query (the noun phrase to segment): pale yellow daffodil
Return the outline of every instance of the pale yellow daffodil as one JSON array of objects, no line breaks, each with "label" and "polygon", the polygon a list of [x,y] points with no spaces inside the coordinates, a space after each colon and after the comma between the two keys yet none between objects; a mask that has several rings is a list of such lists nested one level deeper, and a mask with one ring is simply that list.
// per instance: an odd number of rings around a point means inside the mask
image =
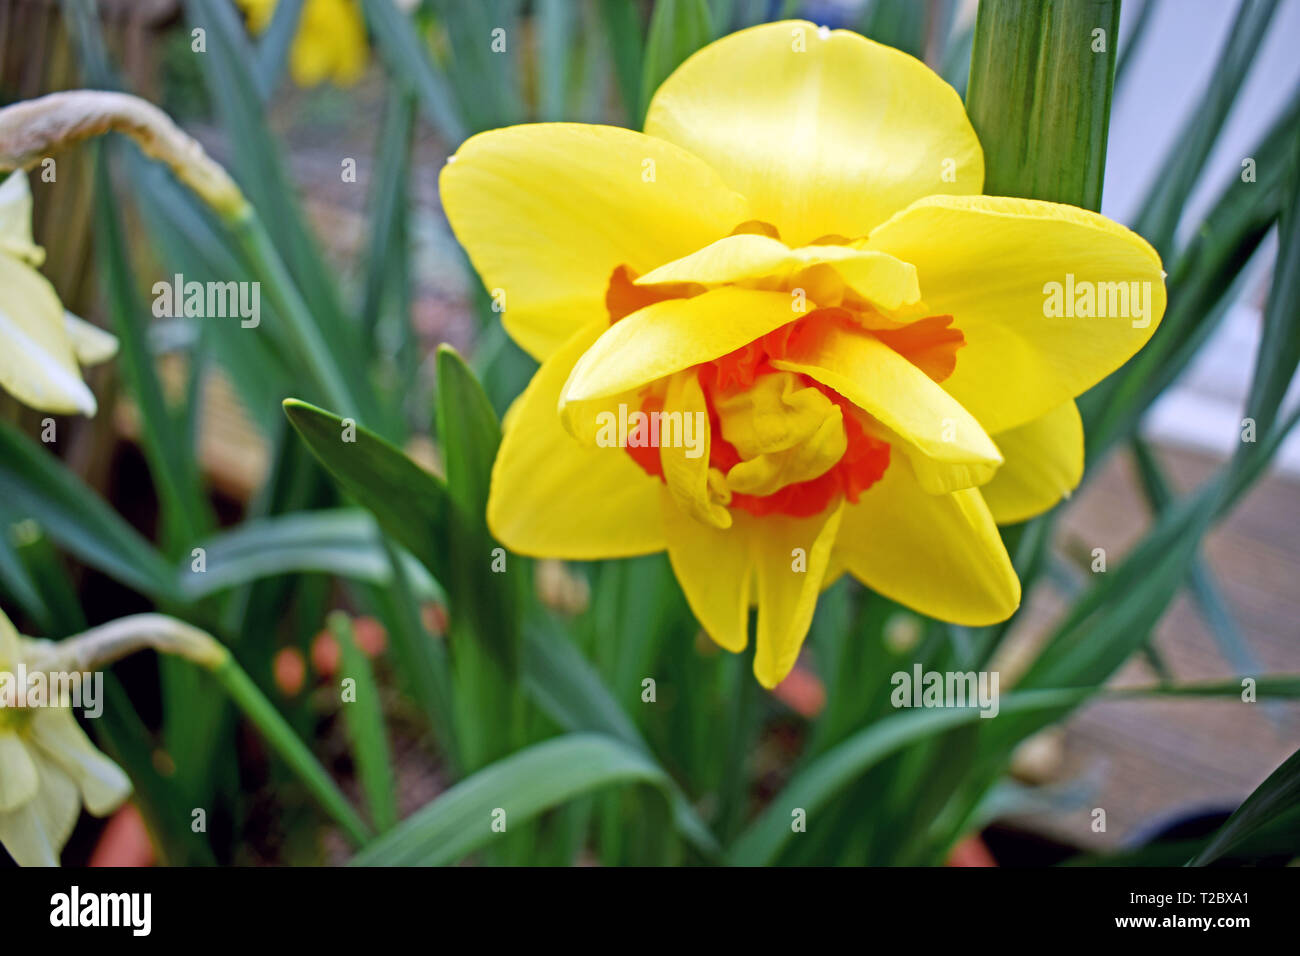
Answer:
[{"label": "pale yellow daffodil", "polygon": [[[880,593],[935,618],[973,626],[1003,621],[1020,605],[1020,585],[996,526],[1040,514],[1071,492],[1083,473],[1083,433],[1073,399],[1122,364],[1149,339],[1165,309],[1163,274],[1157,253],[1136,234],[1094,213],[1050,202],[983,196],[983,152],[957,94],[920,61],[855,34],[782,21],[727,36],[694,54],[663,83],[650,105],[644,133],[592,125],[540,124],[489,131],[465,142],[442,172],[440,187],[449,222],[490,290],[505,304],[504,327],[542,366],[509,413],[492,480],[487,521],[503,545],[524,554],[583,561],[666,551],[695,615],[715,641],[734,652],[747,646],[749,609],[757,605],[755,675],[768,688],[785,678],[799,653],[820,590],[847,571]],[[655,441],[609,424],[656,413],[667,430]],[[704,421],[705,442],[691,445],[684,421]]]},{"label": "pale yellow daffodil", "polygon": [[130,782],[120,768],[96,749],[79,725],[68,702],[43,701],[41,706],[15,707],[12,699],[19,664],[39,669],[41,660],[55,644],[20,637],[7,617],[0,610],[0,673],[10,678],[2,683],[9,693],[0,709],[0,842],[17,863],[24,866],[56,866],[83,808],[100,817],[118,808],[131,792]]},{"label": "pale yellow daffodil", "polygon": [[[358,0],[306,0],[290,50],[289,72],[297,86],[308,87],[329,81],[339,85],[352,85],[363,75],[366,66],[368,49],[364,21]],[[254,33],[262,33],[269,25],[279,0],[236,0],[247,14],[249,29]]]},{"label": "pale yellow daffodil", "polygon": [[117,353],[117,341],[113,336],[65,311],[52,285],[37,271],[44,260],[44,250],[34,243],[31,227],[32,199],[26,174],[18,170],[0,182],[0,387],[31,408],[58,413],[96,414],[97,404],[93,394],[81,378],[80,367],[105,361]]}]

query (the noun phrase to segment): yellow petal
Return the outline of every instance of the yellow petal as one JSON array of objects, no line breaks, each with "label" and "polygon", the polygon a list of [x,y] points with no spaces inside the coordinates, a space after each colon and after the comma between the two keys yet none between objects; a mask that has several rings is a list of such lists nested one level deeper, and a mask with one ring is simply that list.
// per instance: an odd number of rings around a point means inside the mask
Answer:
[{"label": "yellow petal", "polygon": [[595,340],[604,326],[595,325],[577,334],[544,363],[506,416],[502,443],[493,469],[487,515],[492,534],[509,549],[526,555],[582,560],[639,555],[661,550],[665,547],[657,506],[660,482],[642,471],[622,448],[588,447],[577,442],[562,426],[556,410],[560,389],[574,362]]},{"label": "yellow petal", "polygon": [[717,174],[698,158],[667,142],[624,129],[578,124],[538,124],[500,129],[478,135],[463,143],[441,172],[440,191],[450,224],[489,291],[500,290],[504,297],[504,325],[515,341],[540,360],[589,322],[606,315],[603,299],[616,266],[627,265],[639,275],[694,251],[725,235],[749,217],[743,199],[724,186]]},{"label": "yellow petal", "polygon": [[844,505],[838,502],[831,510],[808,518],[773,515],[753,519],[758,617],[754,673],[761,684],[770,689],[780,683],[793,667],[811,623],[817,599],[827,574],[832,549],[840,528]]},{"label": "yellow petal", "polygon": [[119,767],[96,748],[78,724],[70,709],[61,707],[42,710],[33,717],[30,729],[30,740],[77,783],[82,800],[90,812],[97,816],[104,816],[116,809],[131,793],[130,781]]},{"label": "yellow petal", "polygon": [[778,372],[759,377],[752,388],[722,394],[715,399],[722,434],[737,450],[743,460],[727,471],[727,484],[732,491],[750,495],[769,496],[787,485],[817,478],[839,461],[848,446],[841,410],[816,388],[805,386],[792,373]]},{"label": "yellow petal", "polygon": [[1084,433],[1080,416],[1074,401],[1067,401],[1047,414],[1026,424],[993,436],[1006,459],[993,478],[980,489],[997,524],[1012,524],[1024,521],[1045,512],[1071,493],[1081,481],[1084,467]]},{"label": "yellow petal", "polygon": [[867,332],[831,324],[824,335],[808,339],[808,345],[771,362],[775,368],[806,374],[840,393],[879,422],[901,444],[905,453],[917,460],[917,475],[928,492],[939,494],[988,481],[1002,459],[995,445],[972,415],[921,370]]},{"label": "yellow petal", "polygon": [[53,288],[46,279],[25,263],[0,254],[0,287],[5,291],[0,303],[0,387],[31,407],[50,412],[95,414],[95,398],[81,378],[65,323],[64,310]]},{"label": "yellow petal", "polygon": [[[1160,259],[1140,236],[1097,214],[1055,203],[999,197],[935,197],[919,201],[873,231],[867,245],[916,264],[925,303],[933,314],[952,314],[967,343],[958,354],[955,371],[942,384],[990,433],[1002,432],[1040,417],[1079,394],[1119,367],[1149,339],[1163,315],[1166,300]],[[1137,283],[1138,307],[1128,304],[1130,314],[1146,310],[1146,315],[1049,317],[1054,282],[1060,285],[1063,299],[1067,281],[1077,290],[1092,288],[1095,306],[1099,289],[1107,312],[1120,311],[1119,284]]]},{"label": "yellow petal", "polygon": [[[797,273],[821,265],[833,269],[840,279],[860,297],[884,310],[892,311],[918,301],[920,296],[915,267],[893,257],[867,249],[835,245],[817,245],[792,249],[776,239],[760,234],[739,234],[721,239],[689,255],[661,266],[637,279],[636,285],[691,282],[707,286],[777,278],[798,285]],[[838,305],[840,300],[824,301],[812,296],[821,305]]]},{"label": "yellow petal", "polygon": [[925,615],[968,626],[983,626],[1003,621],[1017,609],[1020,599],[1020,585],[991,514],[978,490],[968,489],[945,495],[930,495],[922,489],[905,456],[894,456],[882,479],[862,494],[857,505],[847,505],[837,547],[850,572],[870,588]]},{"label": "yellow petal", "polygon": [[671,564],[694,615],[707,634],[718,644],[729,651],[738,652],[745,648],[748,638],[748,612],[753,592],[754,563],[750,538],[752,524],[744,514],[737,513],[731,527],[724,529],[702,523],[684,512],[668,492],[664,491],[661,497],[662,522]]},{"label": "yellow petal", "polygon": [[593,407],[691,367],[720,357],[800,317],[806,310],[787,293],[724,287],[687,299],[675,299],[654,303],[611,325],[578,361],[560,396],[560,408],[568,427],[585,440],[594,440]]},{"label": "yellow petal", "polygon": [[119,343],[115,336],[65,310],[64,316],[66,329],[78,363],[82,366],[92,366],[113,358],[118,353]]},{"label": "yellow petal", "polygon": [[12,669],[16,665],[22,651],[21,639],[11,622],[0,608],[0,670]]},{"label": "yellow petal", "polygon": [[0,813],[14,810],[31,800],[36,794],[39,784],[37,769],[23,742],[16,733],[0,731]]},{"label": "yellow petal", "polygon": [[44,250],[34,242],[31,225],[32,215],[32,200],[27,174],[19,169],[0,182],[0,254],[6,254],[22,260],[35,267],[39,267],[44,261]]},{"label": "yellow petal", "polygon": [[332,60],[331,51],[319,39],[317,33],[300,30],[294,40],[290,53],[290,73],[296,85],[306,88],[315,86],[323,82],[328,76]]},{"label": "yellow petal", "polygon": [[[730,527],[732,520],[726,506],[731,497],[718,471],[709,467],[710,445],[711,439],[706,401],[697,374],[692,370],[676,373],[669,381],[659,431],[660,440],[659,451],[662,470],[670,494],[681,509],[695,519],[722,529]],[[674,422],[674,436],[665,435],[667,422]],[[688,444],[682,436],[688,436],[693,440]]]},{"label": "yellow petal", "polygon": [[75,783],[56,767],[45,761],[37,759],[36,764],[40,786],[35,797],[15,810],[0,813],[0,842],[20,866],[57,866],[63,848],[70,836],[80,814],[80,795]]},{"label": "yellow petal", "polygon": [[679,144],[713,165],[730,186],[749,198],[753,218],[774,224],[786,240],[801,245],[827,235],[860,236],[914,199],[938,193],[973,194],[982,191],[983,153],[957,93],[917,59],[847,31],[824,31],[805,21],[786,21],[756,27],[719,39],[687,59],[660,87],[649,106],[645,132]]}]

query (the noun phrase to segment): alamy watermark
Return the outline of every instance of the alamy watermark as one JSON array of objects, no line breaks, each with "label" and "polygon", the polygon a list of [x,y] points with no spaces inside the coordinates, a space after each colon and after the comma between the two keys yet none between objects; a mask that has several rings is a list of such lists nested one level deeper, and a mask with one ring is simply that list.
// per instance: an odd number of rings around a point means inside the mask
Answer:
[{"label": "alamy watermark", "polygon": [[13,671],[0,670],[0,709],[9,708],[25,709],[69,706],[83,711],[85,718],[94,719],[103,714],[103,672],[75,672],[30,670],[20,661]]},{"label": "alamy watermark", "polygon": [[1073,273],[1066,273],[1064,282],[1050,281],[1044,284],[1042,291],[1044,295],[1043,316],[1050,318],[1116,318],[1129,318],[1133,328],[1148,328],[1152,319],[1152,285],[1151,281],[1099,282],[1076,279]]},{"label": "alamy watermark", "polygon": [[128,928],[135,937],[149,936],[152,928],[152,894],[147,892],[83,892],[74,884],[67,893],[55,893],[50,900],[51,909],[49,921],[51,926],[57,928]]},{"label": "alamy watermark", "polygon": [[705,412],[630,411],[627,403],[620,403],[617,414],[612,411],[602,411],[596,417],[598,428],[596,443],[602,447],[655,447],[686,448],[685,457],[694,459],[702,456],[708,433],[708,424]]},{"label": "alamy watermark", "polygon": [[159,318],[240,318],[242,328],[256,328],[260,323],[260,283],[256,281],[248,282],[187,281],[178,272],[171,282],[163,281],[156,282],[151,289],[154,296],[152,314]]},{"label": "alamy watermark", "polygon": [[999,673],[995,671],[946,672],[924,671],[919,663],[914,665],[912,671],[897,671],[891,677],[891,683],[894,687],[890,699],[895,708],[910,708],[979,707],[981,719],[996,717],[999,711]]}]

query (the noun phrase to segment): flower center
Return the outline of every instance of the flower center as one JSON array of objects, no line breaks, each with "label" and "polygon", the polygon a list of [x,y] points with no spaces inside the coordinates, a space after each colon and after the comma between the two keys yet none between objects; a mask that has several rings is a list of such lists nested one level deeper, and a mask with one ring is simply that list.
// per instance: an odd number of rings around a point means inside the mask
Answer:
[{"label": "flower center", "polygon": [[[709,467],[725,476],[731,506],[758,516],[778,513],[802,518],[823,512],[839,495],[853,502],[883,475],[890,461],[890,445],[868,433],[870,418],[833,390],[805,375],[777,371],[769,360],[784,357],[793,344],[802,344],[802,336],[824,334],[823,323],[837,320],[830,310],[821,310],[797,320],[727,355],[696,367],[708,410],[710,437]],[[647,474],[664,479],[657,447],[627,447],[627,452]],[[662,408],[662,398],[648,394],[641,407],[646,413]]]},{"label": "flower center", "polygon": [[[951,375],[964,337],[947,314],[897,321],[855,297],[829,265],[815,265],[787,277],[747,280],[742,285],[784,292],[793,285],[815,305],[812,311],[726,355],[694,367],[704,398],[709,427],[708,486],[713,501],[760,516],[772,514],[806,517],[821,513],[841,497],[852,503],[883,476],[890,463],[891,447],[879,423],[836,391],[808,375],[778,369],[771,363],[815,349],[820,338],[836,327],[874,336],[938,382]],[[612,324],[653,303],[702,294],[707,286],[692,281],[636,285],[637,273],[623,264],[612,272],[604,301]],[[647,474],[668,482],[657,446],[629,444],[625,450]],[[664,388],[651,385],[642,392],[640,409],[649,418],[664,407]],[[743,224],[734,231],[774,235],[776,231],[757,222]],[[827,236],[819,244],[844,245],[849,240]]]}]

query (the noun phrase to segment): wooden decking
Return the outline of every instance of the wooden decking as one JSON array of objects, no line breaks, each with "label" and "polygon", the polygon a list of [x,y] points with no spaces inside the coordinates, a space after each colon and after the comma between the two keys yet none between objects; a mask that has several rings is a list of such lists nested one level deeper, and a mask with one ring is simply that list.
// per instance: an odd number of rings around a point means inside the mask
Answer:
[{"label": "wooden decking", "polygon": [[[1300,745],[1300,704],[1181,699],[1097,703],[1082,710],[1067,723],[1064,733],[1038,747],[1037,771],[1059,784],[1073,779],[1087,795],[1075,809],[1023,817],[1016,822],[1068,843],[1092,849],[1112,848],[1183,812],[1234,807]],[[1204,550],[1226,597],[1239,630],[1264,673],[1300,673],[1300,485],[1288,477],[1267,475],[1208,538]],[[1106,547],[1110,566],[1137,541],[1150,520],[1129,458],[1116,454],[1065,509],[1058,546],[1087,555],[1095,547]],[[1154,644],[1176,681],[1192,681],[1235,677],[1192,599],[1184,592],[1161,620]],[[1066,606],[1058,587],[1047,586],[1035,594],[1014,639],[1031,644]],[[1216,463],[1201,455],[1163,448],[1158,455],[1180,489],[1193,488],[1210,474]],[[1151,684],[1157,677],[1145,660],[1134,658],[1114,678],[1117,685]],[[1106,832],[1092,831],[1093,808],[1106,809]]]}]

